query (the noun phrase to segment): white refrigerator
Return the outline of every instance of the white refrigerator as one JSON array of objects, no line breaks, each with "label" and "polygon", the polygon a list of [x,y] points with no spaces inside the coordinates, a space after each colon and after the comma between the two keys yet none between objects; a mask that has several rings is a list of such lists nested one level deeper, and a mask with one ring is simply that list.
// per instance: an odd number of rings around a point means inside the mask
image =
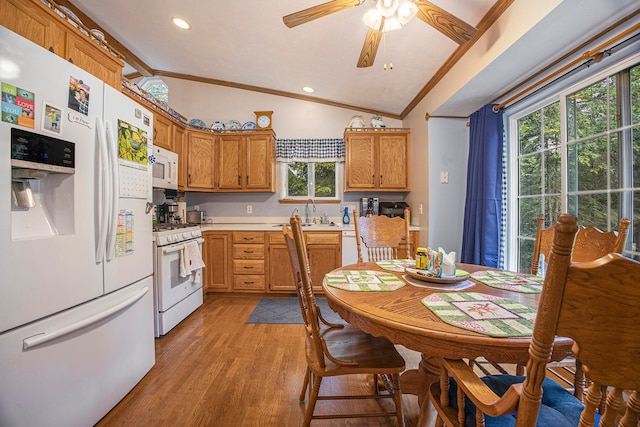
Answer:
[{"label": "white refrigerator", "polygon": [[155,363],[154,344],[151,194],[151,170],[147,157],[153,134],[153,116],[149,111],[85,71],[0,26],[0,81],[2,85],[2,118],[0,122],[0,338],[0,426],[89,426],[95,424],[138,383]]}]

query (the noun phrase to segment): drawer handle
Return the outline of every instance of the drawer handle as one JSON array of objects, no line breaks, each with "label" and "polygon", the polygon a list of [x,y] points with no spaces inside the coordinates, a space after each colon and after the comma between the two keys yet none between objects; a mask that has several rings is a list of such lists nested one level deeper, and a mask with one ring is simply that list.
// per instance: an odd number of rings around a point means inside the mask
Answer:
[{"label": "drawer handle", "polygon": [[247,240],[252,240],[255,238],[251,237],[245,237],[242,239]]},{"label": "drawer handle", "polygon": [[252,269],[255,267],[251,266],[245,266],[244,269]]},{"label": "drawer handle", "polygon": [[245,281],[244,284],[248,284],[246,285],[250,284],[254,284],[254,282],[252,281]]},{"label": "drawer handle", "polygon": [[251,254],[255,253],[251,250],[244,250],[244,253]]}]

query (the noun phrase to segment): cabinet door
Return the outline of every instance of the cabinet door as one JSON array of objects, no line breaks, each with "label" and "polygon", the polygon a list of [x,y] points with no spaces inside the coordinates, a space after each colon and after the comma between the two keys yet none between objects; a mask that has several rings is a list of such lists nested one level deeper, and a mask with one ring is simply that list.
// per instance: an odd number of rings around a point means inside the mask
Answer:
[{"label": "cabinet door", "polygon": [[408,159],[408,148],[407,137],[404,135],[380,135],[378,144],[379,154],[379,174],[378,181],[380,189],[395,190],[404,190],[408,189],[408,172],[409,168]]},{"label": "cabinet door", "polygon": [[66,45],[65,59],[100,79],[109,85],[119,90],[121,89],[121,79],[123,64],[109,53],[85,37],[81,37],[69,31],[67,34]]},{"label": "cabinet door", "polygon": [[185,141],[185,130],[182,126],[174,124],[172,127],[172,134],[173,132],[171,143],[173,149],[178,155],[178,185],[179,189],[183,190],[186,182],[186,159],[184,147]]},{"label": "cabinet door", "polygon": [[273,167],[272,150],[272,141],[271,136],[261,135],[246,136],[246,167],[245,188],[252,191],[263,190],[272,190],[272,171]]},{"label": "cabinet door", "polygon": [[269,243],[268,256],[268,272],[269,278],[268,283],[269,291],[279,291],[296,292],[296,286],[293,277],[289,252],[285,242],[281,231],[276,233],[269,233],[268,239]]},{"label": "cabinet door", "polygon": [[346,157],[345,174],[346,172],[346,190],[368,190],[376,188],[377,184],[375,162],[375,137],[372,135],[349,135],[345,141]]},{"label": "cabinet door", "polygon": [[341,266],[341,254],[339,245],[307,245],[307,248],[313,288],[314,292],[322,292],[322,284],[325,274]]},{"label": "cabinet door", "polygon": [[56,23],[54,19],[36,4],[30,1],[18,0],[0,0],[0,24],[12,31],[53,52],[60,56],[64,57],[65,53],[65,32],[63,28]]},{"label": "cabinet door", "polygon": [[225,190],[239,190],[243,188],[243,180],[245,179],[243,169],[241,162],[242,156],[242,137],[234,135],[224,135],[219,138],[218,153],[218,189]]},{"label": "cabinet door", "polygon": [[222,232],[204,232],[203,256],[205,264],[204,273],[204,282],[205,292],[216,291],[229,291],[228,272],[228,233]]},{"label": "cabinet door", "polygon": [[153,145],[164,148],[171,151],[174,151],[171,142],[172,122],[168,119],[160,114],[154,114],[154,136]]},{"label": "cabinet door", "polygon": [[206,189],[210,190],[214,189],[214,148],[215,136],[203,133],[190,132],[187,147],[187,187],[195,189]]}]

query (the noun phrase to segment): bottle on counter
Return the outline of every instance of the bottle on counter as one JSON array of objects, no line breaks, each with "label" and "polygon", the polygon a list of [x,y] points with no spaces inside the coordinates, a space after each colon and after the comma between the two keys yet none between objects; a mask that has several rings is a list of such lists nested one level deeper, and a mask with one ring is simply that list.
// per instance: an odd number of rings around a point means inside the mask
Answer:
[{"label": "bottle on counter", "polygon": [[427,249],[423,247],[419,247],[417,248],[416,257],[416,269],[425,270],[427,267]]},{"label": "bottle on counter", "polygon": [[344,206],[344,212],[342,220],[343,224],[347,225],[348,224],[350,223],[350,219],[348,209],[349,209],[347,205],[345,208]]}]

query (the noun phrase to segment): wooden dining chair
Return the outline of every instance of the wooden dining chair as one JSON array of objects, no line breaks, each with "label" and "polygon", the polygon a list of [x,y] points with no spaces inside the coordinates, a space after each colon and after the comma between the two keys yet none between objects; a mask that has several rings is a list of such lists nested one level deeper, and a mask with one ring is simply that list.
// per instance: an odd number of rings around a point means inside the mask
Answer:
[{"label": "wooden dining chair", "polygon": [[[613,252],[592,262],[571,263],[571,253],[577,228],[575,217],[563,213],[556,223],[549,264],[538,306],[525,376],[496,375],[479,378],[464,360],[443,359],[441,379],[429,386],[429,397],[436,409],[438,417],[436,425],[461,426],[471,425],[532,427],[537,426],[593,426],[599,418],[599,427],[637,426],[640,412],[640,370],[636,367],[640,353],[640,263]],[[574,339],[573,352],[592,382],[583,403],[557,383],[546,377],[545,368],[552,354],[555,335]],[[603,400],[603,411],[597,409]]]},{"label": "wooden dining chair", "polygon": [[[622,253],[626,240],[630,223],[626,217],[620,220],[619,231],[612,231],[604,232],[593,226],[579,226],[573,243],[571,259],[575,262],[585,262],[595,260],[609,253]],[[582,401],[585,389],[588,382],[579,363],[572,356],[562,361],[548,365],[548,374],[571,391]],[[546,262],[549,257],[554,236],[554,225],[543,229],[544,217],[539,215],[531,271],[533,275],[537,274],[539,265]],[[542,253],[543,259],[539,258]]]},{"label": "wooden dining chair", "polygon": [[[354,222],[357,246],[358,263],[363,263],[361,241],[367,251],[368,261],[373,262],[387,259],[412,258],[411,254],[409,225],[409,221],[408,217],[403,218],[399,217],[390,218],[382,215],[376,215],[368,217],[363,216],[357,217],[354,208],[353,214],[356,219]],[[406,244],[406,249],[401,250],[401,244]]]},{"label": "wooden dining chair", "polygon": [[[313,419],[376,417],[396,417],[398,426],[404,426],[399,375],[405,368],[405,361],[387,338],[373,336],[353,327],[338,327],[322,320],[313,292],[305,241],[300,223],[300,217],[297,215],[290,220],[291,230],[283,230],[290,255],[296,286],[300,288],[300,304],[305,328],[306,338],[305,352],[308,368],[300,398],[303,402],[308,391],[309,400],[305,412],[304,425],[308,427]],[[351,399],[392,399],[395,405],[394,410],[371,412],[328,414],[315,415],[315,408],[318,400],[349,400]],[[328,395],[319,393],[323,378],[335,376],[358,375],[371,375],[374,379],[371,392],[357,395]],[[383,393],[378,390],[378,376],[382,377],[387,388],[387,393]],[[320,324],[325,324],[329,328],[322,329]]]},{"label": "wooden dining chair", "polygon": [[[620,222],[618,231],[612,231],[604,232],[593,226],[579,226],[573,246],[572,260],[576,262],[591,261],[599,258],[609,253],[622,253],[626,242],[630,221],[626,218],[622,218]],[[544,260],[548,259],[550,252],[554,234],[554,226],[544,228],[544,218],[541,214],[538,218],[537,230],[531,267],[531,274],[536,275],[538,271],[541,261],[540,256],[543,255]]]}]

